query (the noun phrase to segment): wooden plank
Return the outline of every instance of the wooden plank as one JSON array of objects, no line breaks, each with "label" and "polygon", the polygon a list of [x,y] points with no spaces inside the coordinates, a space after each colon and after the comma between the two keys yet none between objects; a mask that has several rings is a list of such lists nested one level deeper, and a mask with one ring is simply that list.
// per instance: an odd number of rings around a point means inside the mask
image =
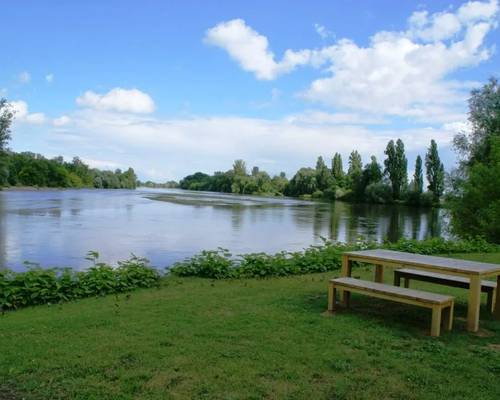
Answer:
[{"label": "wooden plank", "polygon": [[[341,273],[343,277],[350,277],[352,272],[352,263],[349,259],[348,255],[344,254],[342,256],[342,268]],[[350,297],[350,292],[346,291],[342,291],[341,295],[342,297],[342,303],[344,307],[349,307]]]},{"label": "wooden plank", "polygon": [[[448,285],[463,288],[469,288],[470,280],[469,278],[444,274],[436,273],[420,270],[408,269],[405,268],[394,271],[395,275],[399,275],[399,279],[402,277],[410,277],[410,279],[439,283],[442,281]],[[481,283],[481,290],[484,292],[490,292],[494,290],[497,286],[496,282],[492,281],[484,280]]]},{"label": "wooden plank", "polygon": [[476,275],[471,277],[470,283],[469,294],[468,306],[467,323],[467,330],[471,332],[477,332],[479,328],[480,301],[481,289],[481,281],[480,277]]},{"label": "wooden plank", "polygon": [[432,309],[431,331],[431,336],[436,337],[440,336],[441,321],[442,307],[438,306],[433,306]]},{"label": "wooden plank", "polygon": [[384,268],[383,265],[376,265],[375,268],[375,276],[374,278],[375,282],[382,283],[383,283],[384,272]]},{"label": "wooden plank", "polygon": [[413,301],[417,303],[440,304],[448,303],[453,300],[453,297],[444,295],[426,292],[418,290],[403,288],[374,282],[351,278],[345,277],[333,279],[329,282],[333,282],[340,287],[348,288],[353,291],[358,290],[361,292],[369,292],[375,294],[379,294]]},{"label": "wooden plank", "polygon": [[442,257],[422,255],[381,249],[373,249],[375,250],[354,251],[344,253],[352,260],[368,262],[375,264],[382,264],[390,266],[407,266],[425,268],[429,268],[435,270],[440,270],[444,272],[453,272],[468,275],[491,275],[500,274],[500,265],[494,264],[454,259]]}]

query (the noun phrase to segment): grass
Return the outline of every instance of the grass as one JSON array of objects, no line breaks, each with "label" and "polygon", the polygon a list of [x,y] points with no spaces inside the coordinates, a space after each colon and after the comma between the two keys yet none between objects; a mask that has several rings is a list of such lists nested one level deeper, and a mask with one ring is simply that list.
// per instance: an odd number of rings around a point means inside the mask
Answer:
[{"label": "grass", "polygon": [[[428,337],[431,311],[354,295],[352,309],[331,317],[323,315],[326,307],[326,282],[339,272],[281,278],[213,281],[199,278],[167,278],[159,289],[142,289],[129,294],[87,299],[55,306],[38,306],[7,313],[0,318],[0,399],[284,399],[500,399],[500,322],[492,320],[483,306],[480,333],[471,335],[465,331],[466,291],[416,282],[412,287],[457,295],[457,317],[453,333],[445,333],[438,339]],[[500,254],[456,255],[456,257],[500,263]],[[353,275],[369,278],[373,271],[367,267],[354,269]]]}]

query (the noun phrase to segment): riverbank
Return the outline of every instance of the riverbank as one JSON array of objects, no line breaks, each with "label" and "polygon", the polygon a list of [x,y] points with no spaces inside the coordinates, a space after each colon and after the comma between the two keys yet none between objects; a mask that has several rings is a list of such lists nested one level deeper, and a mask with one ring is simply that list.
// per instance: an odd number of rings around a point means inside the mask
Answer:
[{"label": "riverbank", "polygon": [[[352,399],[396,398],[425,399],[500,399],[498,380],[500,360],[500,323],[490,319],[483,307],[481,330],[478,334],[468,334],[465,329],[467,294],[464,290],[416,282],[415,287],[457,295],[455,329],[436,340],[427,336],[429,317],[427,310],[355,296],[352,311],[342,313],[333,318],[322,316],[326,306],[326,282],[338,271],[282,278],[213,281],[196,278],[166,278],[158,289],[144,289],[128,294],[88,299],[56,306],[40,306],[6,314],[0,318],[0,390],[6,399],[156,399],[262,399],[329,399],[333,398]],[[455,255],[460,258],[500,263],[500,253]],[[356,268],[354,274],[368,279],[374,271]]]}]

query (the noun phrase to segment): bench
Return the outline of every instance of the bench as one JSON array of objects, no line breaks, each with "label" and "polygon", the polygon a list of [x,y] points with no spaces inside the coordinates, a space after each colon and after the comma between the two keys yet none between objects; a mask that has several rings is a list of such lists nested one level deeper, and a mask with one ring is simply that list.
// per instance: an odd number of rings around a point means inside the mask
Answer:
[{"label": "bench", "polygon": [[[470,285],[470,279],[446,274],[442,274],[412,269],[403,268],[394,271],[394,286],[401,286],[401,279],[404,278],[404,287],[408,289],[410,280],[411,279],[433,283],[455,287],[469,289]],[[487,293],[487,306],[489,311],[494,312],[494,300],[497,288],[496,282],[483,280],[481,282],[481,292]]]},{"label": "bench", "polygon": [[414,305],[432,309],[431,336],[436,337],[440,335],[441,324],[443,314],[445,327],[448,331],[452,329],[453,320],[454,298],[450,296],[443,295],[389,285],[347,277],[343,277],[330,280],[328,294],[328,311],[333,314],[336,310],[336,291],[340,289],[344,291],[345,306],[349,306],[349,293],[356,293],[364,294],[369,296],[402,303]]}]

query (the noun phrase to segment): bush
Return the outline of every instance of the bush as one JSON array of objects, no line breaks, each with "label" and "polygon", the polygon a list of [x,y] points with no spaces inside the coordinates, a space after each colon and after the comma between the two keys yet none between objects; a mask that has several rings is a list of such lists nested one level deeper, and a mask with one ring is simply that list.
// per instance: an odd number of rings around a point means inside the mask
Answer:
[{"label": "bush", "polygon": [[157,270],[150,266],[148,260],[132,255],[130,259],[119,263],[118,267],[114,268],[106,264],[97,262],[98,253],[92,252],[90,259],[94,261],[94,266],[85,271],[78,272],[68,268],[64,269],[55,268],[43,269],[35,264],[30,264],[28,270],[24,272],[16,272],[9,270],[0,271],[0,311],[33,305],[46,304],[53,304],[80,298],[95,296],[99,296],[124,292],[143,287],[152,287],[158,283],[160,276]]},{"label": "bush", "polygon": [[271,255],[264,253],[252,253],[233,257],[226,249],[219,249],[215,251],[205,251],[186,260],[175,264],[169,271],[173,274],[179,276],[191,276],[206,277],[216,279],[284,276],[337,270],[341,268],[341,256],[344,251],[380,248],[428,255],[460,253],[489,252],[500,252],[500,245],[491,244],[482,239],[477,239],[450,241],[438,238],[421,241],[410,239],[402,239],[395,243],[385,243],[381,245],[371,242],[360,242],[352,244],[346,244],[328,241],[324,240],[322,245],[310,247],[301,252],[281,252]]},{"label": "bush", "polygon": [[372,203],[378,203],[383,204],[392,203],[393,199],[392,198],[392,188],[388,185],[382,182],[377,182],[371,184],[366,187],[365,192],[365,201]]}]

